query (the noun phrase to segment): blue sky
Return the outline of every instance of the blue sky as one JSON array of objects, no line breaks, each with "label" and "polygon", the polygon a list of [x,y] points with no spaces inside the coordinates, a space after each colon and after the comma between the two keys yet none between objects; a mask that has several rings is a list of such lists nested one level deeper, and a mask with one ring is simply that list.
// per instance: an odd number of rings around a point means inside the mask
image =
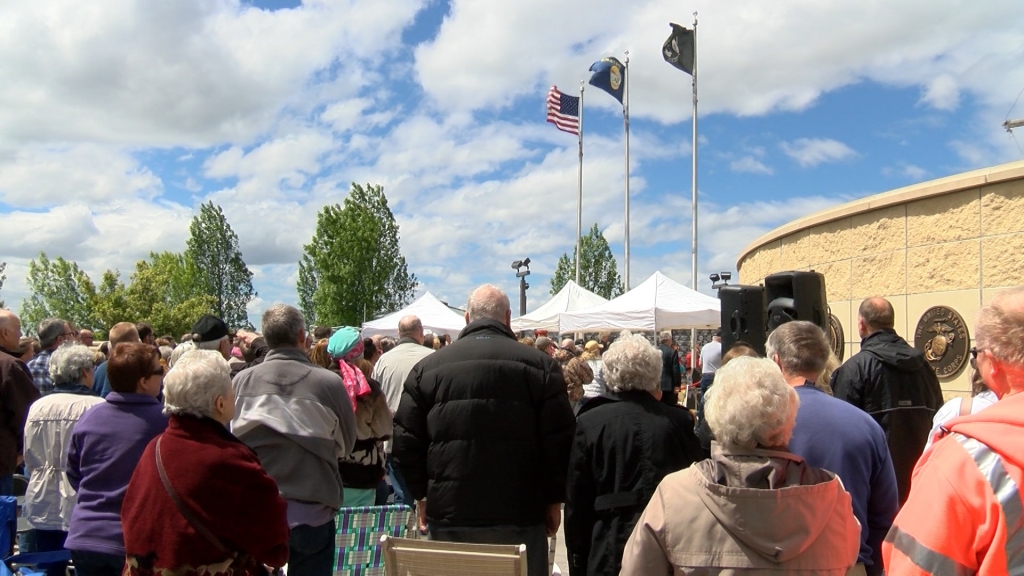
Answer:
[{"label": "blue sky", "polygon": [[[317,210],[344,198],[350,182],[383,184],[401,228],[403,251],[425,289],[452,303],[462,303],[473,286],[487,281],[517,291],[510,261],[527,257],[534,261],[529,309],[543,303],[558,255],[572,251],[576,208],[576,139],[544,123],[544,99],[551,83],[573,93],[593,60],[631,50],[631,281],[634,286],[657,269],[684,283],[690,282],[690,78],[662,61],[659,50],[672,20],[687,25],[699,9],[698,68],[700,83],[700,286],[709,292],[708,272],[734,269],[737,255],[749,242],[778,225],[828,206],[925,180],[1021,158],[1021,149],[999,126],[1008,114],[1024,117],[1024,104],[1012,105],[1024,85],[1024,15],[1013,1],[806,2],[623,0],[485,2],[470,0],[179,1],[172,3],[100,0],[91,3],[8,3],[0,8],[0,259],[10,263],[1,296],[15,310],[25,296],[27,262],[40,251],[75,259],[96,278],[107,267],[127,272],[152,250],[183,251],[189,220],[202,201],[220,203],[237,234],[261,297],[250,306],[254,319],[269,302],[295,302],[296,262],[314,230]],[[588,86],[585,98],[584,226],[598,222],[622,267],[623,144],[621,111],[612,97]]]}]

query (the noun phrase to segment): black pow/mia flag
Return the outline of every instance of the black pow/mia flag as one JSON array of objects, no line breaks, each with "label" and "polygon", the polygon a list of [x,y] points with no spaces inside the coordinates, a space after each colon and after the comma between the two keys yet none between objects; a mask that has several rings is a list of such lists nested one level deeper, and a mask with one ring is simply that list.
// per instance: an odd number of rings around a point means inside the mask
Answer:
[{"label": "black pow/mia flag", "polygon": [[663,56],[666,62],[688,74],[693,75],[695,56],[695,38],[694,31],[674,23],[669,23],[673,30],[663,46]]}]

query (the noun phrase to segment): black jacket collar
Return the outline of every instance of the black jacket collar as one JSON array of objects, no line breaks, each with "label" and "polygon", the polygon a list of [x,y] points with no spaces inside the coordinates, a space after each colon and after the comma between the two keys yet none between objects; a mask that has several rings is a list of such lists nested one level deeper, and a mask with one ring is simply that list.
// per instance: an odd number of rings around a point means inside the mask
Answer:
[{"label": "black jacket collar", "polygon": [[471,323],[459,334],[459,340],[470,335],[479,335],[485,332],[490,332],[500,334],[514,340],[516,339],[515,335],[509,327],[503,323],[495,320],[484,318]]}]

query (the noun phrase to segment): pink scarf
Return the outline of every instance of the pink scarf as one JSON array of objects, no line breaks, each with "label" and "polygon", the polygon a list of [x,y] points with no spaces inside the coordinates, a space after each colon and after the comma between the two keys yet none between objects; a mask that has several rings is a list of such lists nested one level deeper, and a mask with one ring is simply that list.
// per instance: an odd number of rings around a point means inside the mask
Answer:
[{"label": "pink scarf", "polygon": [[369,394],[371,390],[363,372],[352,363],[363,356],[364,347],[361,340],[352,349],[345,354],[338,364],[340,374],[342,378],[354,412],[355,412],[358,398]]}]

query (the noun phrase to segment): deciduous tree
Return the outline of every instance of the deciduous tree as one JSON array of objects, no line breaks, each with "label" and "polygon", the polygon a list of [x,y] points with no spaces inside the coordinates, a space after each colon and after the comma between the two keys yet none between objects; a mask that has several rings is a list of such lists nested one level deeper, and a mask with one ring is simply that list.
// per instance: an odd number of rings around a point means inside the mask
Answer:
[{"label": "deciduous tree", "polygon": [[73,261],[65,260],[62,256],[51,261],[43,252],[30,262],[27,283],[32,295],[23,301],[20,316],[23,326],[31,332],[42,319],[53,317],[60,318],[73,323],[79,328],[95,329],[99,327],[93,311],[96,295],[96,288],[89,276]]},{"label": "deciduous tree", "polygon": [[301,307],[314,313],[309,323],[358,325],[365,321],[399,309],[410,301],[418,284],[415,274],[410,274],[400,248],[399,228],[390,209],[382,186],[368,185],[364,187],[354,183],[342,205],[327,205],[320,211],[314,236],[304,248],[304,255],[299,264],[299,278],[297,286]]},{"label": "deciduous tree", "polygon": [[[595,223],[586,235],[581,239],[580,280],[579,285],[603,297],[610,299],[623,294],[623,286],[621,278],[617,271],[617,263],[603,234]],[[565,252],[559,259],[555,273],[551,280],[551,294],[557,294],[570,279],[575,280],[575,259],[576,253],[575,248],[571,257]]]},{"label": "deciduous tree", "polygon": [[192,219],[190,233],[184,257],[195,264],[195,280],[205,293],[215,298],[214,313],[232,327],[253,327],[249,323],[246,306],[257,294],[252,286],[252,274],[244,262],[238,244],[238,239],[219,206],[210,202],[200,206],[200,213]]}]

